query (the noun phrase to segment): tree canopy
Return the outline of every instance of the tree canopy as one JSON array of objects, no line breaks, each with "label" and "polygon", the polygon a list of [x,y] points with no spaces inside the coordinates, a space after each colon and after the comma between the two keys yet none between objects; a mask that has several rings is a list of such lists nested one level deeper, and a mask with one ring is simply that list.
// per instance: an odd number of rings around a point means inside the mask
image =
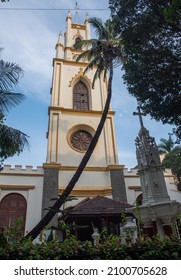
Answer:
[{"label": "tree canopy", "polygon": [[160,120],[164,123],[168,123],[175,126],[177,135],[181,140],[181,63],[181,46],[180,42],[181,36],[181,0],[159,0],[155,1],[141,0],[109,0],[113,20],[117,32],[122,39],[124,44],[124,48],[127,58],[124,62],[123,68],[125,71],[123,78],[128,87],[129,93],[136,97],[144,112],[149,114],[157,120]]}]

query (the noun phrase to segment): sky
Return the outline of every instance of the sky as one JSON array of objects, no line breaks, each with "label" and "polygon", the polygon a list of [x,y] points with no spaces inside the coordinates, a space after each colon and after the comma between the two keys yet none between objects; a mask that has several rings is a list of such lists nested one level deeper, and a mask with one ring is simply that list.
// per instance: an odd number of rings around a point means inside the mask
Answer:
[{"label": "sky", "polygon": [[[4,48],[0,55],[1,60],[17,63],[24,71],[24,76],[19,82],[18,87],[14,91],[23,93],[26,97],[25,101],[10,111],[6,117],[6,124],[12,127],[20,130],[29,136],[30,148],[23,151],[19,156],[15,156],[7,159],[4,164],[28,166],[41,166],[46,162],[47,144],[46,134],[48,126],[48,107],[50,103],[50,92],[53,71],[52,64],[53,57],[55,57],[55,47],[60,31],[64,33],[66,26],[66,19],[67,11],[70,9],[73,22],[83,23],[87,12],[89,17],[99,17],[104,21],[110,17],[110,12],[108,8],[108,0],[89,0],[85,1],[63,0],[10,0],[8,3],[0,2],[0,47]],[[138,117],[132,115],[136,111],[137,105],[135,98],[129,94],[125,84],[123,83],[121,67],[114,70],[112,108],[115,112],[115,120],[116,141],[118,149],[119,164],[125,165],[125,168],[131,169],[135,167],[137,163],[135,150],[135,140],[140,128]],[[145,127],[150,131],[150,135],[155,138],[157,145],[162,137],[168,139],[168,135],[172,130],[171,125],[164,125],[147,116],[143,120]],[[79,9],[76,14],[76,1]]]}]

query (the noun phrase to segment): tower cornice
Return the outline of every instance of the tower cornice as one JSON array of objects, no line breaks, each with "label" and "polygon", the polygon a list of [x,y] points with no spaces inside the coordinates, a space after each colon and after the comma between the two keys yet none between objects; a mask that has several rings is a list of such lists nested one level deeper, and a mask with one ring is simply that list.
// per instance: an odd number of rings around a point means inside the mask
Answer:
[{"label": "tower cornice", "polygon": [[[85,115],[89,114],[102,115],[102,111],[90,110],[78,110],[66,108],[58,106],[49,106],[48,112],[50,115],[50,111],[59,111],[67,113],[75,114],[79,113],[80,114],[87,114]],[[115,111],[109,111],[108,114],[108,116],[113,116],[115,113]]]},{"label": "tower cornice", "polygon": [[80,62],[79,60],[79,62],[70,60],[55,58],[53,58],[53,67],[55,63],[55,62],[59,62],[60,63],[61,62],[65,65],[76,65],[81,67],[85,67],[89,64],[85,62]]}]

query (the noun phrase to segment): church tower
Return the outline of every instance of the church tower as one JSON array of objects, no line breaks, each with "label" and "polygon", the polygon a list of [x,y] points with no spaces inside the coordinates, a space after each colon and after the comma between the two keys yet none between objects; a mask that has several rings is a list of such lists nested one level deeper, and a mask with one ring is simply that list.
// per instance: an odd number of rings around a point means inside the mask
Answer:
[{"label": "church tower", "polygon": [[[49,201],[56,193],[58,187],[58,194],[62,193],[78,166],[95,132],[101,117],[107,94],[107,82],[103,78],[97,79],[93,89],[92,82],[96,68],[84,74],[84,70],[88,63],[87,61],[76,62],[75,56],[83,51],[72,48],[76,41],[91,39],[89,19],[86,15],[84,24],[72,23],[70,12],[68,12],[66,20],[66,31],[64,35],[64,43],[60,33],[56,47],[56,56],[53,60],[53,76],[51,94],[51,104],[49,107],[49,124],[47,136],[48,140],[47,158],[44,167],[45,172],[43,208],[47,207]],[[123,166],[118,164],[117,151],[115,139],[114,122],[114,113],[110,108],[105,125],[93,154],[71,194],[79,198],[90,197],[98,195],[105,196],[109,196],[121,201],[126,201],[126,196],[123,173]]]}]

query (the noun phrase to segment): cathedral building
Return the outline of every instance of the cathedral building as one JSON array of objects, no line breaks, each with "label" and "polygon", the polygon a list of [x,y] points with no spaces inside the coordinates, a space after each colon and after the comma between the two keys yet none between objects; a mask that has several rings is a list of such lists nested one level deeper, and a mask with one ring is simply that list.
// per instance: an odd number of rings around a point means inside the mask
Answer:
[{"label": "cathedral building", "polygon": [[[18,217],[23,217],[25,235],[34,227],[51,204],[51,199],[62,193],[78,166],[83,156],[89,145],[98,125],[104,107],[107,94],[107,82],[102,78],[96,80],[94,87],[92,87],[93,78],[96,68],[84,74],[84,69],[89,63],[85,61],[76,62],[76,55],[82,51],[73,48],[75,41],[91,39],[90,27],[87,15],[84,24],[73,23],[69,11],[66,20],[66,30],[64,34],[64,41],[60,33],[58,39],[56,46],[56,55],[53,61],[53,72],[51,92],[51,103],[48,109],[49,119],[47,137],[47,153],[46,162],[40,167],[34,169],[30,166],[23,168],[19,166],[12,167],[6,164],[3,170],[0,174],[0,227],[10,227]],[[136,169],[127,170],[123,164],[119,164],[116,141],[122,141],[115,138],[114,117],[114,112],[110,107],[107,117],[106,122],[95,149],[89,161],[71,194],[79,199],[71,203],[74,205],[87,197],[92,198],[98,196],[106,197],[118,201],[125,203],[133,204],[141,195],[141,188],[140,179]],[[181,195],[174,183],[174,178],[170,171],[166,170],[164,174],[168,194],[172,200],[181,201]]]}]

